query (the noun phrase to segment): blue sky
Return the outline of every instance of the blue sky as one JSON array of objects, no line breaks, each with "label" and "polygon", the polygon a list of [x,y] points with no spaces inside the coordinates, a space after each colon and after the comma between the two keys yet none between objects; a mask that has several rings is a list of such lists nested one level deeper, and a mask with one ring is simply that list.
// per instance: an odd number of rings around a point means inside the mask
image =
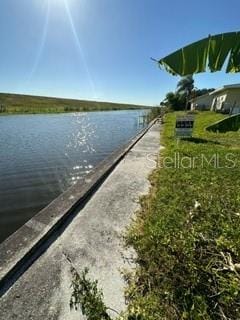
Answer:
[{"label": "blue sky", "polygon": [[[177,0],[162,1],[158,0],[0,0],[0,36],[1,42],[0,65],[0,92],[9,92],[97,100],[124,102],[155,105],[161,101],[167,92],[175,89],[178,78],[158,69],[149,57],[160,58],[187,44],[205,37],[210,34],[239,30],[239,20],[240,4],[239,0],[204,0],[200,1],[190,0],[181,1]],[[240,74],[232,74],[228,75],[223,72],[219,72],[212,74],[206,73],[195,76],[195,85],[200,88],[205,87],[218,87],[224,84],[236,83],[240,82]]]}]

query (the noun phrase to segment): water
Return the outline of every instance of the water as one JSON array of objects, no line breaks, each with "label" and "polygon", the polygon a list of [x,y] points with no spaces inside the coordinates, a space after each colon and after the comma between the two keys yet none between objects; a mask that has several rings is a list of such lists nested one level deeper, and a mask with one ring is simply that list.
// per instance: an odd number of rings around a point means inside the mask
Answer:
[{"label": "water", "polygon": [[0,117],[0,226],[0,242],[1,242],[69,187],[81,179],[94,168],[97,164],[111,153],[129,140],[139,132],[144,127],[138,123],[139,116],[145,111],[136,110],[132,111],[119,111],[97,112],[45,115],[16,115]]}]

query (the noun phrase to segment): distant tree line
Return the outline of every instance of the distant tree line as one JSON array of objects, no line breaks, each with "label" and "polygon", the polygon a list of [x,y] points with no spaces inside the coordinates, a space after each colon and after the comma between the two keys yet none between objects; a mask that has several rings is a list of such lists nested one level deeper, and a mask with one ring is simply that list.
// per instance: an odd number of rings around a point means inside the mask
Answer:
[{"label": "distant tree line", "polygon": [[192,75],[187,75],[189,76],[182,77],[178,83],[177,84],[176,91],[167,93],[165,98],[160,104],[160,106],[164,106],[169,108],[172,110],[176,111],[180,110],[189,109],[190,105],[189,100],[192,98],[206,94],[215,90],[214,88],[206,89],[208,88],[199,89],[195,87],[194,86],[194,80]]}]

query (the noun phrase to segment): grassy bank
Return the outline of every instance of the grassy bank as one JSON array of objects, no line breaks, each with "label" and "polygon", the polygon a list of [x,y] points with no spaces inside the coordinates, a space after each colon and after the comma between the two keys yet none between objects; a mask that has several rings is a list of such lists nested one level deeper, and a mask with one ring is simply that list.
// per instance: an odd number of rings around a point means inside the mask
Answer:
[{"label": "grassy bank", "polygon": [[161,153],[158,168],[151,176],[152,188],[150,195],[142,200],[142,209],[129,231],[127,242],[135,248],[138,257],[136,261],[138,265],[136,276],[129,280],[130,284],[127,294],[129,301],[129,313],[133,315],[132,319],[146,319],[150,320],[163,319],[169,320],[190,319],[240,319],[240,191],[239,187],[240,175],[240,131],[221,134],[205,131],[205,127],[221,119],[223,115],[207,112],[197,114],[193,139],[177,142],[174,136],[174,129],[176,113],[167,114],[161,140],[165,148]]},{"label": "grassy bank", "polygon": [[66,99],[45,97],[33,96],[26,95],[12,94],[0,93],[0,114],[22,114],[27,113],[31,114],[38,113],[57,113],[72,112],[89,111],[118,110],[133,109],[146,108],[146,106],[142,106],[129,104],[123,104],[107,102],[101,102],[80,100]]}]

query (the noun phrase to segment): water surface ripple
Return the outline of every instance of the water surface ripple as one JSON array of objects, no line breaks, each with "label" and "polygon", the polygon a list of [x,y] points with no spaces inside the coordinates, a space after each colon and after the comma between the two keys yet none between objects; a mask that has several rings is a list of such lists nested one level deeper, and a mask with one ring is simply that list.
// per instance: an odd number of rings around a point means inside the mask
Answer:
[{"label": "water surface ripple", "polygon": [[69,187],[84,177],[88,173],[102,160],[115,150],[134,136],[142,129],[143,125],[139,124],[139,116],[145,111],[139,110],[132,111],[117,111],[38,115],[13,115],[0,117],[0,126],[1,130],[0,141],[0,243],[38,212]]}]

